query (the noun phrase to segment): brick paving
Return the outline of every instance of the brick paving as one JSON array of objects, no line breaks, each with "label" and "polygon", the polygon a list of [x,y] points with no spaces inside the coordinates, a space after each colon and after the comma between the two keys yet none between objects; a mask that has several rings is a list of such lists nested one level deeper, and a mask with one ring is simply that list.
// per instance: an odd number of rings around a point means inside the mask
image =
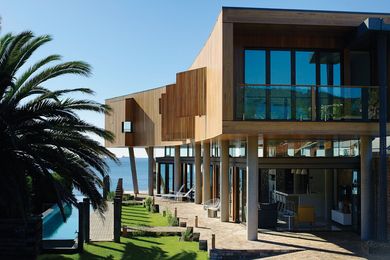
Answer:
[{"label": "brick paving", "polygon": [[113,204],[112,202],[108,202],[107,206],[107,210],[104,214],[104,219],[101,217],[99,213],[91,211],[90,220],[90,237],[91,241],[113,241],[113,225],[114,221],[113,212]]},{"label": "brick paving", "polygon": [[247,251],[259,250],[280,252],[279,255],[271,257],[271,259],[301,259],[365,259],[361,247],[361,242],[358,235],[354,233],[348,232],[280,232],[268,230],[263,230],[259,232],[257,241],[246,241],[246,228],[243,224],[221,222],[219,218],[207,218],[207,212],[203,210],[203,206],[192,203],[180,202],[169,202],[156,198],[156,203],[160,204],[161,210],[168,209],[173,213],[175,206],[177,209],[177,214],[181,221],[187,222],[187,226],[194,226],[195,216],[198,216],[199,228],[194,228],[194,232],[200,232],[200,240],[207,240],[209,250],[211,246],[211,235],[215,233],[216,239],[216,249],[239,250],[249,250]]}]

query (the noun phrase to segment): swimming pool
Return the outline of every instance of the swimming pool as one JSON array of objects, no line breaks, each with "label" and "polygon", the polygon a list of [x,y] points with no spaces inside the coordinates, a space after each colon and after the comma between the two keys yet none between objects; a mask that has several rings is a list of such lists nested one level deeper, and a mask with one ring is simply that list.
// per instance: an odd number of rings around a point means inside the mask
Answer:
[{"label": "swimming pool", "polygon": [[78,208],[70,204],[64,206],[64,209],[66,217],[66,222],[64,222],[58,205],[54,205],[54,206],[43,213],[43,240],[74,240],[77,238],[79,229],[78,224]]}]

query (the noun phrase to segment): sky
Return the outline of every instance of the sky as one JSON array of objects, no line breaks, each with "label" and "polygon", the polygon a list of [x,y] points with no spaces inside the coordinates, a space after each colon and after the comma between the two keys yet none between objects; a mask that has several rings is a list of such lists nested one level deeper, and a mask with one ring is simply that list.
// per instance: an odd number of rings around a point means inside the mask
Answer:
[{"label": "sky", "polygon": [[[152,0],[117,0],[113,1],[93,0],[0,0],[1,35],[9,32],[16,33],[31,29],[36,35],[48,34],[53,37],[53,41],[46,45],[33,56],[32,61],[51,54],[61,54],[64,61],[81,60],[88,62],[93,67],[93,74],[88,78],[72,76],[62,77],[49,82],[46,86],[52,89],[65,88],[88,87],[95,91],[94,100],[101,102],[108,98],[174,83],[176,73],[188,69],[206,41],[223,6],[321,10],[378,12],[390,13],[390,0],[271,0]],[[81,118],[100,127],[104,127],[104,115],[91,113],[80,113]],[[127,156],[127,149],[111,149],[118,156]],[[144,149],[136,149],[136,157],[146,157]]]}]

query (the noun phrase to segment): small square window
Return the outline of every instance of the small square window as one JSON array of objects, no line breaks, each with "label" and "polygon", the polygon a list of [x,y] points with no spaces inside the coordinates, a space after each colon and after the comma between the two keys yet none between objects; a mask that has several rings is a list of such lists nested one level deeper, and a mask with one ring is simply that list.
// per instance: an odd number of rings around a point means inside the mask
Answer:
[{"label": "small square window", "polygon": [[132,123],[131,121],[124,121],[126,122],[122,122],[122,132],[125,133],[131,133],[133,132],[133,128]]}]

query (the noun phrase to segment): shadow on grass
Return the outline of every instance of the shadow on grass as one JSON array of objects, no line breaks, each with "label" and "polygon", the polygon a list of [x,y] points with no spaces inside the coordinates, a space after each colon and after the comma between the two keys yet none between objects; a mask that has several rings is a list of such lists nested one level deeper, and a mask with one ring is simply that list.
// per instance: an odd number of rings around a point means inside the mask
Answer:
[{"label": "shadow on grass", "polygon": [[149,248],[139,246],[135,245],[132,243],[127,243],[126,246],[124,254],[122,258],[122,259],[131,260],[145,259],[152,260],[166,259],[173,260],[192,260],[196,259],[196,253],[192,252],[183,251],[174,255],[170,257],[167,256],[167,252],[156,246],[152,246]]},{"label": "shadow on grass", "polygon": [[154,241],[144,240],[146,239],[141,239],[141,237],[135,237],[137,236],[133,237],[132,236],[132,240],[135,240],[144,242],[158,245],[162,245],[162,243]]},{"label": "shadow on grass", "polygon": [[76,259],[83,260],[113,260],[115,259],[113,255],[110,255],[105,257],[90,253],[91,252],[84,251],[82,254],[72,255],[73,256],[63,255],[50,254],[39,256],[37,260],[72,260]]},{"label": "shadow on grass", "polygon": [[[92,243],[89,245],[94,246],[86,250],[82,254],[72,255],[44,255],[39,257],[38,260],[70,260],[74,259],[85,260],[90,260],[94,259],[101,260],[111,260],[115,259],[128,260],[136,260],[140,259],[151,260],[165,259],[174,260],[193,260],[197,259],[197,254],[191,251],[183,250],[172,256],[168,256],[169,253],[161,248],[162,243],[139,238],[134,238],[134,240],[140,241],[143,245],[139,245],[129,241],[121,242],[122,246],[118,249],[114,244],[100,243]],[[99,255],[99,252],[104,255],[109,255],[105,256]]]}]

